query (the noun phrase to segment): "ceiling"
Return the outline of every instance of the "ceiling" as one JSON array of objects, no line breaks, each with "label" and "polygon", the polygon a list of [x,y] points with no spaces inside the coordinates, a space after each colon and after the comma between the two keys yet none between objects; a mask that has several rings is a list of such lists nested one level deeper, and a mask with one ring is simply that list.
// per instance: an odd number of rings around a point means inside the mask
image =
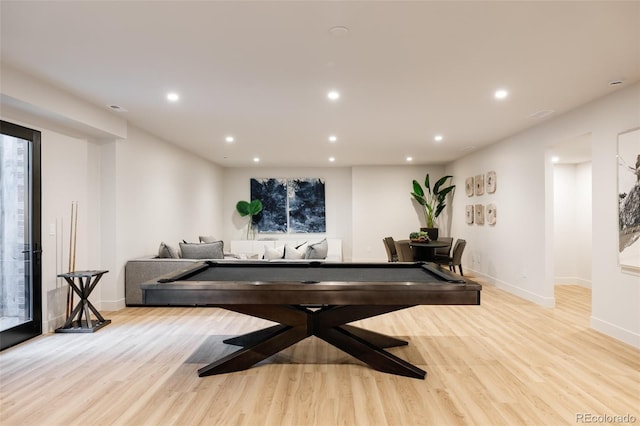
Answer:
[{"label": "ceiling", "polygon": [[[147,1],[0,1],[1,61],[125,118],[133,125],[226,167],[247,167],[259,156],[261,166],[305,166],[401,165],[411,156],[414,164],[444,164],[640,80],[640,2],[525,2],[445,1],[441,2],[297,1],[279,2]],[[499,102],[492,95],[499,87],[509,90],[509,96]],[[341,98],[333,103],[325,96],[330,89],[340,90]],[[180,94],[177,103],[165,99],[170,90]],[[127,112],[112,112],[109,105],[119,106]],[[553,110],[552,114],[539,118],[541,111]],[[227,134],[235,137],[232,143],[224,142]],[[436,134],[443,135],[444,141],[434,142]],[[332,134],[338,137],[334,144],[327,139]],[[623,80],[622,84],[610,86],[612,80]]]}]

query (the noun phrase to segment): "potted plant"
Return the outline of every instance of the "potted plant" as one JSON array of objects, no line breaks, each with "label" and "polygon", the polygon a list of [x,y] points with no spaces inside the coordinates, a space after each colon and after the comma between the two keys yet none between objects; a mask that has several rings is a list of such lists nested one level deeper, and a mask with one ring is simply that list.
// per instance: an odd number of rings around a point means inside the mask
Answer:
[{"label": "potted plant", "polygon": [[250,202],[244,201],[239,201],[236,205],[236,209],[241,217],[249,216],[249,221],[247,227],[247,239],[249,239],[250,233],[252,237],[255,236],[255,228],[254,217],[258,214],[263,210],[263,206],[261,200],[255,199]]},{"label": "potted plant", "polygon": [[410,193],[416,201],[422,206],[424,212],[426,224],[426,230],[431,240],[437,240],[438,236],[437,219],[446,206],[446,196],[455,189],[455,185],[450,184],[446,187],[447,181],[453,177],[449,175],[441,177],[434,185],[432,190],[430,184],[430,178],[427,172],[424,183],[426,192],[418,181],[413,180],[413,192]]}]

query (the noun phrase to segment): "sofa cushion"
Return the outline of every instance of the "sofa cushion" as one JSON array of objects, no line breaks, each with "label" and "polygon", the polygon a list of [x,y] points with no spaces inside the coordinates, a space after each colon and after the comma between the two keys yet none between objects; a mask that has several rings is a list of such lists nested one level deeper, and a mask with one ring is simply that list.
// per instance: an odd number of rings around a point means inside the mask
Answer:
[{"label": "sofa cushion", "polygon": [[264,259],[270,260],[271,259],[282,259],[284,256],[284,247],[272,248],[274,247],[265,246]]},{"label": "sofa cushion", "polygon": [[285,244],[284,249],[284,259],[304,259],[306,254],[304,249],[300,249],[289,244]]},{"label": "sofa cushion", "polygon": [[187,259],[224,259],[223,248],[223,241],[217,241],[212,243],[180,243],[180,247],[182,254],[182,258]]},{"label": "sofa cushion", "polygon": [[314,244],[310,244],[307,248],[305,256],[306,259],[326,259],[328,251],[328,244],[326,239],[324,239]]},{"label": "sofa cushion", "polygon": [[158,257],[161,258],[173,258],[175,259],[180,258],[178,250],[174,247],[168,245],[161,241],[158,253]]}]

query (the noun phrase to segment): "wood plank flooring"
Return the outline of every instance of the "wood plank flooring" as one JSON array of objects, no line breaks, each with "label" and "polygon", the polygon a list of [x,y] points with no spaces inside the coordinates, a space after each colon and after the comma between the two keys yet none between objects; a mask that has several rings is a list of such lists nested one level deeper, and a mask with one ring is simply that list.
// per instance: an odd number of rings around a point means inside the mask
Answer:
[{"label": "wood plank flooring", "polygon": [[234,349],[221,343],[224,338],[264,327],[268,322],[214,308],[129,308],[103,315],[113,323],[94,334],[48,334],[0,353],[0,425],[22,425],[470,425],[576,425],[579,415],[634,416],[636,424],[640,424],[640,351],[589,329],[590,290],[574,286],[557,286],[557,308],[543,308],[485,284],[481,306],[427,306],[417,307],[354,323],[366,328],[409,339],[410,345],[389,350],[429,372],[424,381],[377,372],[316,338],[307,339],[245,372],[198,378],[197,369]]}]

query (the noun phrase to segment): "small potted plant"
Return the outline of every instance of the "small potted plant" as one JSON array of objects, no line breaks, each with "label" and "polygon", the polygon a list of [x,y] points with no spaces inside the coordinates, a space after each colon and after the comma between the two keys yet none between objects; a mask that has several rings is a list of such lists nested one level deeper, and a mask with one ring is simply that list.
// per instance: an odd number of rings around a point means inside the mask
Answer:
[{"label": "small potted plant", "polygon": [[255,226],[257,225],[254,221],[254,217],[260,213],[263,209],[262,201],[255,199],[250,202],[244,201],[239,201],[236,205],[236,209],[241,217],[249,216],[249,221],[247,227],[247,239],[251,238],[255,237]]},{"label": "small potted plant", "polygon": [[430,238],[427,232],[423,231],[418,231],[420,232],[412,232],[409,237],[412,242],[429,242]]}]

